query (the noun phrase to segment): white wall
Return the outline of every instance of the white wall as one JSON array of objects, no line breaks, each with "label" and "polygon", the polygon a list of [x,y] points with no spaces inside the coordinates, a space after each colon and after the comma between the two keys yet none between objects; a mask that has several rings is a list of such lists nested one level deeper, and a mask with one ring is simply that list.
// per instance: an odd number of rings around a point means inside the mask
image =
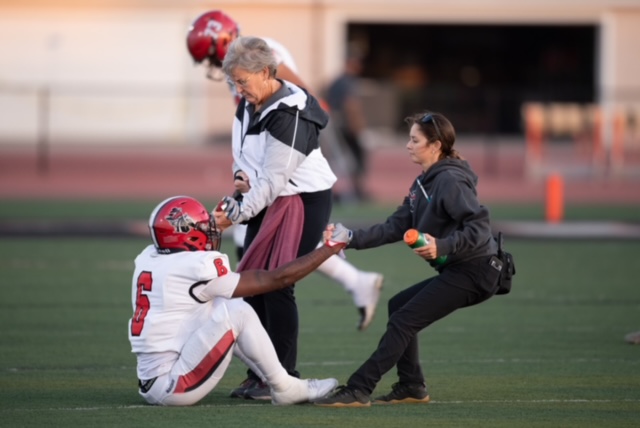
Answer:
[{"label": "white wall", "polygon": [[[155,12],[151,14],[143,10],[91,11],[48,10],[40,12],[13,10],[0,13],[0,85],[6,89],[0,93],[0,132],[9,137],[27,137],[35,131],[26,126],[34,122],[33,106],[37,89],[46,87],[50,89],[51,134],[58,139],[74,138],[85,142],[117,139],[123,135],[135,138],[177,140],[182,139],[184,131],[186,68],[190,66],[184,48],[185,20],[170,12]],[[26,99],[16,103],[14,88],[21,88]]]}]

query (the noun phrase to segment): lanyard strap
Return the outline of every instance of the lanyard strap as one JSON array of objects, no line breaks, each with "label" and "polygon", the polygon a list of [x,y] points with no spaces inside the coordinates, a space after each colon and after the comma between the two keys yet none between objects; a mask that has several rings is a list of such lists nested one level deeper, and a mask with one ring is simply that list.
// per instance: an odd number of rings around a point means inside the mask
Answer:
[{"label": "lanyard strap", "polygon": [[422,185],[419,180],[417,177],[416,182],[420,188],[425,197],[428,203],[429,201],[430,203],[430,198],[429,196]]}]

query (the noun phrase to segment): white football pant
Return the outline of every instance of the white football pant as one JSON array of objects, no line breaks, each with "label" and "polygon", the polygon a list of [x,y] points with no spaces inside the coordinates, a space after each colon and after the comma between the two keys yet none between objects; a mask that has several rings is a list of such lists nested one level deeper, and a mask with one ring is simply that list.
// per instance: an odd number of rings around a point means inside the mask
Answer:
[{"label": "white football pant", "polygon": [[186,406],[195,404],[213,390],[225,373],[233,355],[237,356],[276,391],[288,389],[292,382],[300,382],[297,378],[291,377],[281,365],[271,342],[267,334],[253,309],[241,299],[233,299],[215,298],[211,319],[193,332],[169,373],[159,376],[148,391],[139,393],[148,403],[169,406]]}]

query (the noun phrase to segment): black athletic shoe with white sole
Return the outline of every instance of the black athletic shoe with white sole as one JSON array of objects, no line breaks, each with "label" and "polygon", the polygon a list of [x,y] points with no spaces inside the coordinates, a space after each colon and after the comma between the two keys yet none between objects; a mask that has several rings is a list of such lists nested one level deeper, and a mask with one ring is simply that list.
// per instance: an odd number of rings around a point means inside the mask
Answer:
[{"label": "black athletic shoe with white sole", "polygon": [[397,404],[420,403],[428,403],[430,400],[426,387],[421,384],[410,384],[396,383],[392,385],[392,391],[388,394],[375,398],[373,402],[375,404]]},{"label": "black athletic shoe with white sole", "polygon": [[359,390],[346,385],[340,385],[335,390],[324,397],[317,399],[313,401],[314,405],[325,407],[369,407],[371,404],[370,396]]}]

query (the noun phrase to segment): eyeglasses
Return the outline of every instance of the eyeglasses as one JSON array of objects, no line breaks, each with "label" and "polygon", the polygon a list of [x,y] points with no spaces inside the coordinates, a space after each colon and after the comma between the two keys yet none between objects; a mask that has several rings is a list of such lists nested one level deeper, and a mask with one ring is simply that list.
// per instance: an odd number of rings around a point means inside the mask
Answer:
[{"label": "eyeglasses", "polygon": [[234,79],[233,84],[242,88],[246,88],[248,86],[250,78],[256,73],[252,73],[248,77],[241,79],[235,80]]},{"label": "eyeglasses", "polygon": [[438,125],[433,114],[429,113],[427,114],[426,114],[421,118],[420,122],[424,124],[429,123],[430,120],[433,124],[434,128],[435,128],[436,136],[438,140],[442,141],[442,139]]}]

